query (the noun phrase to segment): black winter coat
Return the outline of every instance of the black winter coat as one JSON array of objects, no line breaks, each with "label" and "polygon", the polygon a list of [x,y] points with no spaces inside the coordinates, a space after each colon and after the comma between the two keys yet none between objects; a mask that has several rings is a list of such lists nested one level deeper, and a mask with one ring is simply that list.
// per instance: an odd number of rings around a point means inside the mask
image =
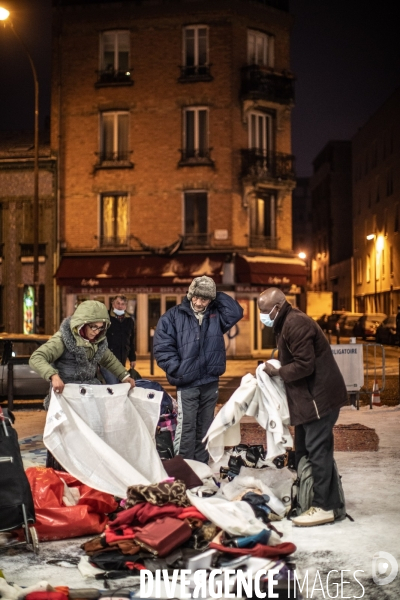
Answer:
[{"label": "black winter coat", "polygon": [[154,355],[159,367],[163,369],[166,373],[168,381],[179,389],[194,387],[216,381],[226,370],[226,354],[223,334],[233,327],[243,316],[243,310],[236,300],[224,293],[218,292],[215,300],[210,303],[204,316],[201,327],[186,297],[181,304],[170,309],[159,319],[154,336]]},{"label": "black winter coat", "polygon": [[291,421],[291,425],[298,425],[316,420],[325,416],[333,410],[348,404],[347,392],[343,377],[335,360],[330,346],[318,323],[296,308],[292,308],[289,303],[285,303],[279,312],[274,324],[274,328],[281,365],[279,373],[285,384]]},{"label": "black winter coat", "polygon": [[122,320],[118,319],[110,310],[110,318],[111,324],[106,333],[108,344],[108,346],[113,353],[124,366],[128,357],[130,362],[136,361],[135,342],[135,328],[133,319],[127,312]]}]

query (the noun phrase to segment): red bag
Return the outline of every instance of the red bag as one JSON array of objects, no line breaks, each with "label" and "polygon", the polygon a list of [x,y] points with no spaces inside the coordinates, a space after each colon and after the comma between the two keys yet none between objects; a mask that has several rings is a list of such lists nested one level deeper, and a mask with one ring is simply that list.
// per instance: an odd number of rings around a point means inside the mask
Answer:
[{"label": "red bag", "polygon": [[[34,501],[36,517],[35,527],[40,540],[54,540],[77,537],[90,534],[97,534],[103,532],[108,521],[106,514],[113,512],[118,506],[112,495],[97,491],[82,483],[68,473],[56,471],[50,468],[32,467],[25,470],[30,484]],[[78,488],[81,497],[75,506],[65,506],[63,502],[64,488],[63,480],[69,488]]]},{"label": "red bag", "polygon": [[134,540],[138,545],[155,555],[161,557],[167,556],[170,552],[184,543],[191,537],[192,531],[187,522],[171,517],[164,517],[146,525],[138,532]]}]

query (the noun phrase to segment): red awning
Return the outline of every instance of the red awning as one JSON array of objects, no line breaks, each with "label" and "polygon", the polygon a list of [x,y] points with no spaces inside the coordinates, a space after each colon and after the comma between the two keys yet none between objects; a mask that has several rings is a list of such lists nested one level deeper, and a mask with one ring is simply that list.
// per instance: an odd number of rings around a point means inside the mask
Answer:
[{"label": "red awning", "polygon": [[274,256],[254,256],[254,257],[238,255],[236,258],[236,282],[239,284],[247,284],[271,286],[285,286],[289,285],[306,286],[307,273],[304,261],[296,257],[290,258]]},{"label": "red awning", "polygon": [[180,254],[172,257],[145,256],[64,256],[55,275],[58,285],[79,287],[94,286],[106,287],[129,286],[161,286],[189,284],[194,277],[204,275],[212,277],[216,283],[221,283],[223,265],[225,258],[225,254],[192,254],[184,255]]}]

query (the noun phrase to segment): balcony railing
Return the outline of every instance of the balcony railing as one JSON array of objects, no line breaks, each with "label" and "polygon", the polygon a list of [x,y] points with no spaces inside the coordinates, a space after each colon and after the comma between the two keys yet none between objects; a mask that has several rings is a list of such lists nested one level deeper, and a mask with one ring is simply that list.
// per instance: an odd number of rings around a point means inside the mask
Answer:
[{"label": "balcony railing", "polygon": [[123,70],[108,68],[100,71],[97,71],[98,77],[96,84],[97,87],[112,85],[133,85],[133,82],[131,78],[131,70]]},{"label": "balcony railing", "polygon": [[129,247],[130,240],[129,236],[100,236],[100,245],[103,249],[105,247],[118,249],[124,247]]},{"label": "balcony railing", "polygon": [[242,79],[241,96],[267,100],[275,103],[284,104],[291,104],[294,100],[294,82],[293,78],[275,73],[273,73],[266,67],[255,65],[250,65],[242,68]]},{"label": "balcony railing", "polygon": [[195,234],[185,234],[183,237],[183,248],[204,248],[210,246],[210,242],[211,234],[207,233],[197,233]]},{"label": "balcony railing", "polygon": [[132,168],[133,164],[130,160],[130,156],[132,153],[132,151],[109,151],[105,152],[97,153],[98,158],[98,162],[95,168],[114,167],[125,167]]},{"label": "balcony railing", "polygon": [[291,180],[295,179],[294,160],[294,156],[289,154],[274,152],[267,152],[257,149],[247,149],[241,151],[242,157],[242,177],[249,177],[257,181],[268,181],[272,179],[276,179]]},{"label": "balcony railing", "polygon": [[272,237],[267,236],[255,235],[250,234],[249,243],[249,247],[255,249],[277,249],[278,238]]},{"label": "balcony railing", "polygon": [[177,166],[214,166],[214,162],[211,158],[210,153],[211,155],[212,148],[207,149],[180,149],[181,154],[181,158]]},{"label": "balcony railing", "polygon": [[177,82],[182,83],[187,83],[201,81],[212,81],[213,79],[210,71],[211,65],[196,65],[186,66],[179,66],[181,72]]},{"label": "balcony railing", "polygon": [[[34,244],[28,243],[20,243],[20,257],[33,257],[34,251]],[[38,255],[41,256],[46,256],[46,249],[47,243],[39,243],[38,246]]]}]

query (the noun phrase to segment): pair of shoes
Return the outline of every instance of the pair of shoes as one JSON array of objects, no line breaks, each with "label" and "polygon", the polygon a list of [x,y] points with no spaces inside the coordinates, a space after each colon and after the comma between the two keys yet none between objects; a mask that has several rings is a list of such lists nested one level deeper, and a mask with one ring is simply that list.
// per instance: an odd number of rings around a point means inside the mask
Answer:
[{"label": "pair of shoes", "polygon": [[292,524],[299,527],[303,527],[320,525],[331,522],[334,522],[335,519],[333,510],[325,510],[319,507],[311,506],[308,510],[304,512],[299,516],[292,518]]}]

